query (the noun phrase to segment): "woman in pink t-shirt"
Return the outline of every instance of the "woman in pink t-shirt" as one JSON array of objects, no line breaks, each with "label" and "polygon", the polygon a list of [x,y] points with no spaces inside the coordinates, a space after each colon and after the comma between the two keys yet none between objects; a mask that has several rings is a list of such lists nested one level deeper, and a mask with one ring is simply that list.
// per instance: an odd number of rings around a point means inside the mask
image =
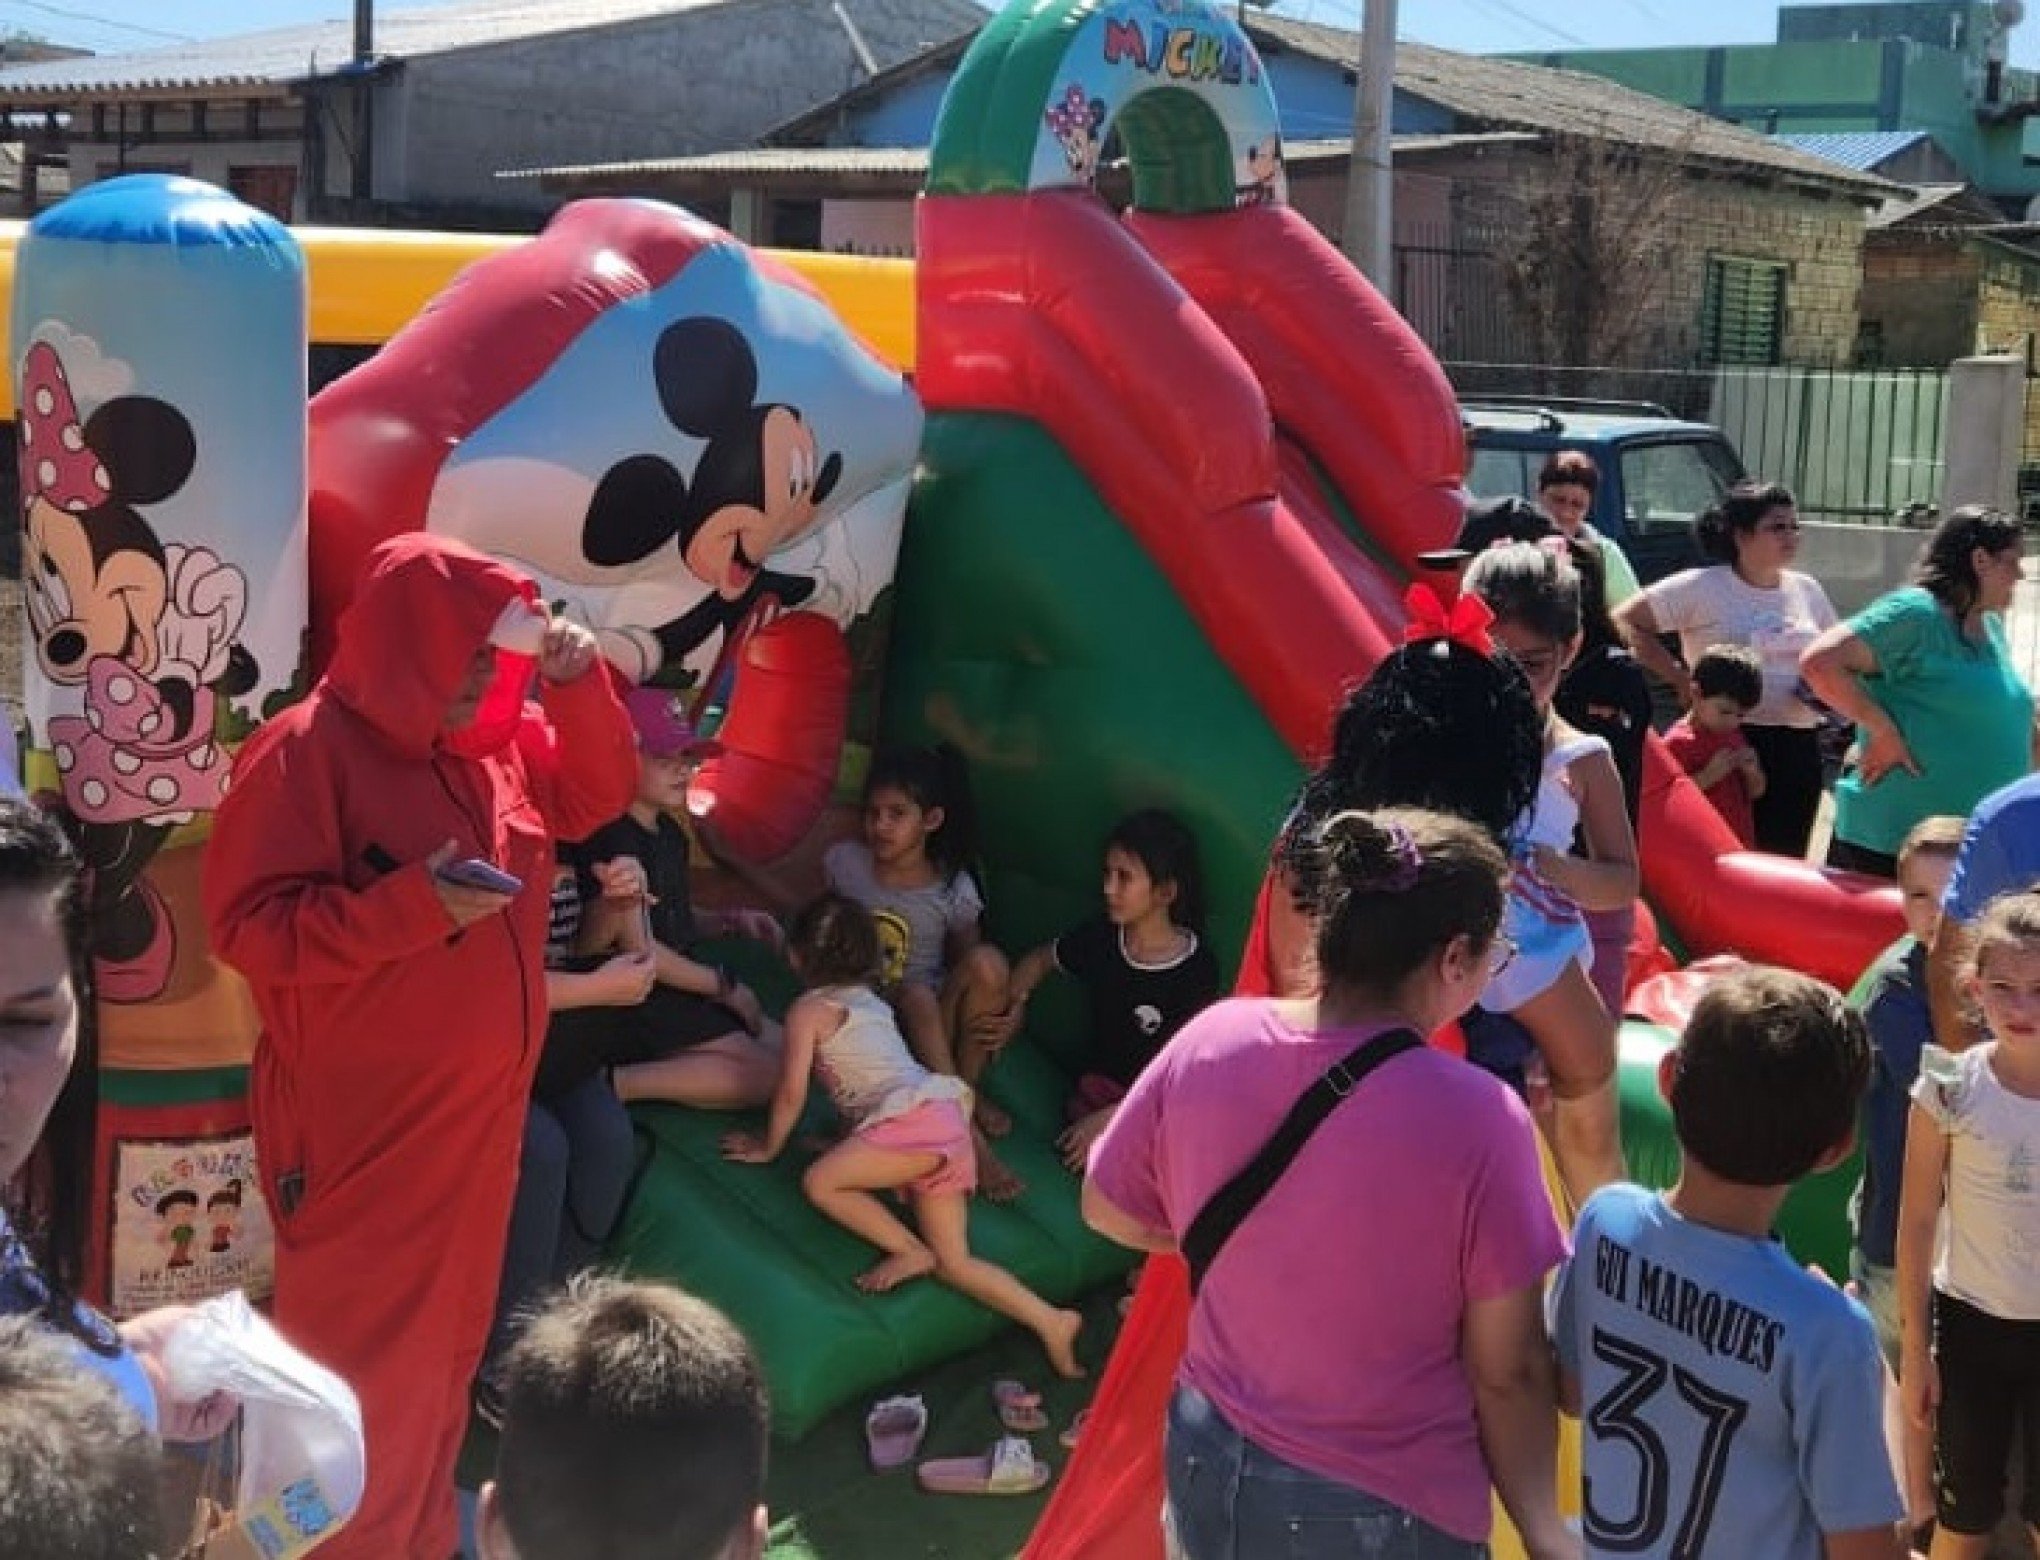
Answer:
[{"label": "woman in pink t-shirt", "polygon": [[[1476,1556],[1485,1554],[1491,1480],[1536,1559],[1579,1553],[1556,1511],[1554,1389],[1541,1315],[1542,1282],[1564,1254],[1564,1236],[1548,1202],[1528,1112],[1496,1079],[1421,1045],[1394,1055],[1349,1089],[1215,1255],[1198,1292],[1167,1429],[1168,1525],[1175,1551],[1191,1560],[1235,1554]],[[1388,1031],[1432,1032],[1469,1007],[1513,949],[1498,937],[1506,859],[1482,829],[1432,811],[1387,809],[1334,814],[1316,833],[1316,950],[1322,994],[1297,1001],[1229,1001],[1193,1019],[1140,1078],[1094,1152],[1082,1199],[1087,1220],[1104,1234],[1141,1250],[1173,1252],[1211,1198],[1254,1157],[1301,1095]]]}]

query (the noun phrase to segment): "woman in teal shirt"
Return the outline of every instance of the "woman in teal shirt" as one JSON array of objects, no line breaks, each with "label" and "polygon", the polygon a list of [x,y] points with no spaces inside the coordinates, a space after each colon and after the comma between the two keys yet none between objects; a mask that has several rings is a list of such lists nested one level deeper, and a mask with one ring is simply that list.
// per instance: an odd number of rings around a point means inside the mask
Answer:
[{"label": "woman in teal shirt", "polygon": [[1930,537],[1916,566],[1914,586],[1889,593],[1816,639],[1802,655],[1801,673],[1816,695],[1856,723],[1858,740],[1835,790],[1834,831],[1827,864],[1891,878],[1899,845],[1918,820],[1936,814],[1966,815],[1981,797],[2025,774],[2034,758],[2033,696],[2011,661],[2003,620],[2021,576],[2022,538],[2018,522],[1993,510],[1968,505],[1951,513]]}]

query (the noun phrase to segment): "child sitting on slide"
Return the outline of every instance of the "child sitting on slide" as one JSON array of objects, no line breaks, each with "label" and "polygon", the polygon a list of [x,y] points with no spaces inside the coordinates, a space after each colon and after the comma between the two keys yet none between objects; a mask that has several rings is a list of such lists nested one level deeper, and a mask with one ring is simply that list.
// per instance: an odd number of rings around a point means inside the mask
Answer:
[{"label": "child sitting on slide", "polygon": [[[1073,1351],[1081,1314],[1051,1306],[1005,1270],[970,1253],[966,1201],[976,1182],[976,1159],[968,1115],[971,1089],[958,1078],[929,1070],[910,1054],[891,1009],[873,987],[885,952],[874,916],[845,895],[823,895],[796,917],[789,937],[787,959],[806,989],[787,1014],[784,1064],[764,1135],[735,1131],[724,1138],[724,1155],[740,1163],[769,1164],[785,1149],[807,1100],[811,1074],[820,1080],[850,1132],[803,1173],[802,1190],[821,1212],[885,1253],[883,1259],[857,1279],[858,1287],[877,1294],[929,1274],[1036,1333],[1057,1373],[1070,1378],[1083,1374]],[[902,1191],[911,1200],[916,1228],[908,1228],[877,1194]]]},{"label": "child sitting on slide", "polygon": [[[961,1077],[974,1087],[997,1049],[972,1038],[976,1020],[1007,1008],[1010,971],[1003,955],[982,937],[983,895],[970,866],[975,853],[975,818],[963,758],[947,746],[882,750],[873,759],[864,788],[862,839],[837,843],[822,862],[829,887],[870,910],[880,938],[882,988],[917,1056],[931,1069]],[[1001,1136],[1010,1126],[1003,1113],[980,1099],[976,1120],[990,1135]]]},{"label": "child sitting on slide", "polygon": [[598,900],[610,886],[613,864],[628,859],[638,867],[630,882],[645,885],[636,913],[619,918],[606,946],[581,951],[650,954],[654,985],[636,1005],[579,1009],[555,1015],[535,1090],[541,1099],[562,1093],[581,1078],[612,1067],[615,1092],[623,1101],[658,1100],[710,1109],[735,1109],[764,1103],[778,1078],[778,1026],[766,1017],[756,996],[726,968],[695,958],[691,951],[702,936],[737,934],[778,945],[778,923],[761,910],[696,913],[692,908],[688,841],[676,817],[695,766],[714,746],[699,738],[671,692],[640,687],[625,700],[640,745],[637,791],[627,812],[574,849],[585,903]]},{"label": "child sitting on slide", "polygon": [[986,1028],[999,1045],[1008,1042],[1023,1022],[1029,997],[1053,972],[1067,973],[1084,988],[1089,1008],[1089,1064],[1066,1107],[1070,1125],[1058,1141],[1067,1167],[1081,1174],[1093,1143],[1106,1128],[1135,1079],[1188,1019],[1217,999],[1221,982],[1217,961],[1202,939],[1203,895],[1196,839],[1176,817],[1160,809],[1145,809],[1118,822],[1106,839],[1103,866],[1104,913],[1031,951],[1014,968],[1009,1009]]},{"label": "child sitting on slide", "polygon": [[875,919],[882,953],[876,987],[892,1007],[915,1056],[934,1072],[961,1077],[974,1091],[980,1182],[987,1198],[998,1203],[1019,1196],[1025,1185],[992,1151],[987,1136],[1004,1136],[1012,1125],[1005,1112],[976,1092],[985,1071],[1012,1034],[995,1021],[1009,1006],[1010,967],[1001,951],[982,937],[984,898],[970,865],[975,855],[975,819],[964,760],[947,744],[935,747],[882,749],[873,756],[863,791],[860,837],[835,843],[822,856],[820,885],[805,871],[778,873],[734,858],[727,863],[786,910],[797,909],[821,886],[862,904]]}]

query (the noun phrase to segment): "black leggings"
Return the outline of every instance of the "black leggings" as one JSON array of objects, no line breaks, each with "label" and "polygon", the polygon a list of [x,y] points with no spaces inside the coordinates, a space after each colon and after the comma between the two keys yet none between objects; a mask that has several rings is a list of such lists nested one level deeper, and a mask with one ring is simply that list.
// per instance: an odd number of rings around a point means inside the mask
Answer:
[{"label": "black leggings", "polygon": [[2030,1525],[2040,1526],[2040,1322],[2001,1319],[1936,1290],[1932,1298],[1934,1348],[1942,1394],[1937,1418],[1935,1452],[1938,1521],[1952,1533],[1972,1535],[1993,1531],[2005,1506],[2006,1473],[2016,1431],[2022,1435],[2024,1461],[2021,1517]]},{"label": "black leggings", "polygon": [[1829,867],[1843,869],[1891,881],[1896,880],[1897,860],[1895,854],[1877,851],[1838,838],[1831,839],[1826,863]]},{"label": "black leggings", "polygon": [[1764,770],[1765,790],[1753,805],[1757,849],[1767,852],[1804,859],[1823,790],[1823,770],[1818,734],[1814,728],[1745,724],[1742,729]]}]

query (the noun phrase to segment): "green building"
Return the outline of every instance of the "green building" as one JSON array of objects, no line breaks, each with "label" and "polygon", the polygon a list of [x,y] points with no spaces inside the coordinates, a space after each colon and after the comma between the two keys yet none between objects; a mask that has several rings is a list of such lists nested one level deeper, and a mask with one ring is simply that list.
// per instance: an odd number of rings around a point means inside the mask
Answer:
[{"label": "green building", "polygon": [[1956,162],[1972,184],[2018,217],[2040,190],[2040,75],[2003,66],[2017,7],[1991,0],[1892,0],[1888,3],[1782,5],[1776,43],[1632,50],[1589,50],[1516,56],[1529,61],[1587,72],[1754,129],[1793,135],[1834,132],[1925,131]]}]

